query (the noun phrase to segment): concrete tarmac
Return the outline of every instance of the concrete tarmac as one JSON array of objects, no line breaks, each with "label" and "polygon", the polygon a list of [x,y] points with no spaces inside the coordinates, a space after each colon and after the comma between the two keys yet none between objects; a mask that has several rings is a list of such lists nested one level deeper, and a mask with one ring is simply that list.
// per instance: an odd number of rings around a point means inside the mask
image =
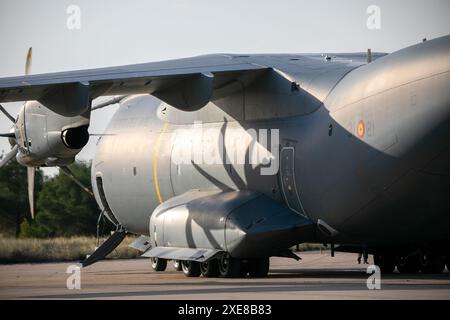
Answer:
[{"label": "concrete tarmac", "polygon": [[368,290],[366,266],[356,264],[356,254],[338,253],[333,259],[328,251],[299,253],[303,260],[298,261],[282,258],[271,258],[271,267],[269,277],[262,279],[187,278],[182,273],[174,270],[171,263],[165,272],[153,272],[148,259],[102,261],[81,270],[81,289],[68,290],[66,284],[70,274],[65,273],[70,263],[22,264],[0,266],[0,299],[189,299],[220,299],[231,300],[250,299],[254,300],[275,299],[450,299],[450,273],[446,272],[438,275],[414,274],[409,275],[395,274],[381,277],[381,290]]}]

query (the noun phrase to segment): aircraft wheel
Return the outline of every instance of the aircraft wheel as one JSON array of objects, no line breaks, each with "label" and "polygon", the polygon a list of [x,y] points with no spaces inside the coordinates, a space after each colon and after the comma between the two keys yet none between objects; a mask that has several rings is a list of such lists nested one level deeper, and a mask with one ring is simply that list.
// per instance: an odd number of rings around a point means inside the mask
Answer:
[{"label": "aircraft wheel", "polygon": [[266,277],[269,271],[270,264],[270,260],[268,257],[266,258],[253,259],[249,261],[249,274],[252,278],[253,277],[259,278]]},{"label": "aircraft wheel", "polygon": [[200,271],[200,265],[198,262],[192,261],[181,261],[182,270],[185,276],[190,277],[196,277],[200,276],[201,272]]},{"label": "aircraft wheel", "polygon": [[241,260],[232,257],[228,254],[223,254],[219,259],[219,268],[220,274],[222,277],[231,278],[241,277],[242,264]]},{"label": "aircraft wheel", "polygon": [[397,267],[399,272],[402,273],[416,273],[420,271],[420,267],[421,267],[420,263],[420,259],[419,255],[413,255],[415,256],[405,257],[397,257]]},{"label": "aircraft wheel", "polygon": [[219,265],[217,259],[212,259],[212,260],[205,262],[200,263],[200,270],[203,277],[211,278],[212,277],[218,277],[220,274],[219,269]]},{"label": "aircraft wheel", "polygon": [[168,260],[155,257],[152,257],[151,260],[151,265],[153,270],[159,272],[165,271],[167,267],[167,261]]},{"label": "aircraft wheel", "polygon": [[395,259],[395,257],[391,255],[387,255],[375,254],[374,257],[374,264],[378,266],[383,274],[386,274],[393,273],[395,269],[396,264]]},{"label": "aircraft wheel", "polygon": [[182,266],[180,261],[178,260],[174,260],[173,263],[173,268],[177,271],[182,271]]},{"label": "aircraft wheel", "polygon": [[423,273],[432,274],[438,274],[443,272],[445,268],[445,263],[443,257],[431,254],[422,254],[420,257],[420,262],[421,268],[420,268]]}]

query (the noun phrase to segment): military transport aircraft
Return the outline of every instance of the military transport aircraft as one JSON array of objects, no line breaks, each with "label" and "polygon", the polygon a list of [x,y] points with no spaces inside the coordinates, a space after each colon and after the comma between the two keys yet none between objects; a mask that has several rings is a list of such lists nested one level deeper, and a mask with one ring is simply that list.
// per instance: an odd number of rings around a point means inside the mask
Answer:
[{"label": "military transport aircraft", "polygon": [[[35,167],[68,165],[89,140],[90,111],[119,102],[120,106],[104,134],[99,137],[96,154],[92,164],[92,183],[94,194],[103,214],[116,226],[116,232],[84,262],[85,266],[102,258],[119,244],[127,233],[142,235],[132,244],[151,259],[153,269],[164,271],[170,259],[188,276],[216,277],[265,276],[269,269],[269,256],[298,258],[289,248],[301,242],[326,243],[340,251],[371,253],[383,272],[437,272],[449,266],[450,230],[450,35],[417,44],[391,54],[374,53],[249,55],[218,54],[168,61],[117,67],[5,78],[0,79],[0,102],[26,101],[16,118],[3,111],[14,123],[10,132],[1,135],[10,139],[12,150],[1,161],[2,165],[13,158],[29,169],[30,204],[33,213],[33,178]],[[111,100],[97,104],[91,102],[101,96],[115,96]]]}]

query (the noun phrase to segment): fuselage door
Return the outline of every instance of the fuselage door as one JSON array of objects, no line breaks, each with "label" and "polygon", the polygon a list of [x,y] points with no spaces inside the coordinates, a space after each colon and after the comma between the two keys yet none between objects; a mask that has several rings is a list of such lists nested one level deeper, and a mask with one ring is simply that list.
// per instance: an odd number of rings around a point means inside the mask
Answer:
[{"label": "fuselage door", "polygon": [[294,147],[282,147],[280,154],[280,176],[282,193],[288,207],[299,214],[306,216],[304,211],[299,197],[298,190],[295,179],[295,151]]}]

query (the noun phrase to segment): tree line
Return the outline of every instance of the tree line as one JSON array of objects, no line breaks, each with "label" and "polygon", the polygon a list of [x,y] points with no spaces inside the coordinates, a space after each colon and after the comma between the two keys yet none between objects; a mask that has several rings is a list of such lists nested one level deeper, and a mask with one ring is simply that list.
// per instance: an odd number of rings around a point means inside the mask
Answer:
[{"label": "tree line", "polygon": [[[5,236],[46,238],[55,237],[88,236],[97,234],[97,223],[100,211],[94,198],[83,190],[60,170],[56,175],[50,177],[43,174],[42,170],[36,169],[35,196],[36,216],[34,220],[31,219],[28,201],[27,172],[26,167],[22,166],[15,161],[11,161],[0,169],[0,233]],[[90,163],[76,162],[68,167],[85,186],[90,186]],[[113,226],[103,220],[103,228],[100,230],[102,234],[107,233]]]}]

